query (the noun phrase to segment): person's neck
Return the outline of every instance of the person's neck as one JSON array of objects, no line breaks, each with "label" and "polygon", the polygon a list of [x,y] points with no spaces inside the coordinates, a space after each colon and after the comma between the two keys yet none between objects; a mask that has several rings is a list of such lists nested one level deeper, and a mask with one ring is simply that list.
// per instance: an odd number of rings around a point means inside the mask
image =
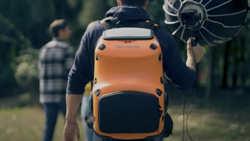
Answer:
[{"label": "person's neck", "polygon": [[65,41],[65,40],[59,37],[53,37],[53,40],[64,41]]},{"label": "person's neck", "polygon": [[[145,10],[148,8],[146,7],[139,7],[137,8],[141,8]],[[117,5],[120,6],[130,6],[128,5]]]},{"label": "person's neck", "polygon": [[69,40],[64,39],[60,37],[54,37],[54,39],[61,41],[67,42]]}]

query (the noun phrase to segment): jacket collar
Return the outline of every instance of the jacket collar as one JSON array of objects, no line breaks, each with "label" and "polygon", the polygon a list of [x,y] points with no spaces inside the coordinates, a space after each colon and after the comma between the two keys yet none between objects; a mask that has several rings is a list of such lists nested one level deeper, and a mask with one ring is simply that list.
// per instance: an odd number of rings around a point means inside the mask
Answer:
[{"label": "jacket collar", "polygon": [[115,6],[117,7],[112,7],[106,14],[105,16],[108,17],[112,16],[115,19],[119,21],[121,21],[128,20],[126,21],[133,20],[150,20],[150,18],[148,14],[144,9],[132,6]]}]

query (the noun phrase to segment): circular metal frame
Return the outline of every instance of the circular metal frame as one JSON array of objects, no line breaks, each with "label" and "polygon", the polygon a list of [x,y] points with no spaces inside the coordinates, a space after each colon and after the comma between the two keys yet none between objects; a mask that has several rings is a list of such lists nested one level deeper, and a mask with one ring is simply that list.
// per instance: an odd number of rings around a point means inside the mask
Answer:
[{"label": "circular metal frame", "polygon": [[[163,7],[165,14],[166,19],[165,22],[171,30],[172,34],[177,36],[185,42],[191,37],[192,30],[197,30],[198,43],[202,45],[208,45],[213,46],[230,40],[238,34],[241,30],[246,22],[248,14],[249,9],[249,5],[248,0],[165,0]],[[186,12],[187,13],[192,14],[192,11],[196,11],[201,18],[196,22],[199,24],[194,24],[193,26],[189,26],[184,22],[182,14]]]}]

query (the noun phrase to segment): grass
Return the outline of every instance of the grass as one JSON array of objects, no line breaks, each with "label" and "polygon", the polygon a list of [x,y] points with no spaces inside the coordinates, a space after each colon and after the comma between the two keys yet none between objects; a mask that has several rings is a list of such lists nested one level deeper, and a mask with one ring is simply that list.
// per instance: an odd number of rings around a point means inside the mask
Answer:
[{"label": "grass", "polygon": [[[0,140],[3,141],[37,141],[42,140],[43,132],[45,123],[44,114],[43,110],[41,108],[37,107],[29,108],[31,107],[26,107],[24,108],[3,109],[0,110]],[[57,141],[61,141],[64,139],[62,138],[63,126],[64,122],[62,114],[58,115],[58,119],[55,131],[54,140]],[[80,130],[83,131],[82,127],[80,125]],[[79,124],[81,124],[80,121]],[[83,132],[82,135],[83,137]]]},{"label": "grass", "polygon": [[[191,103],[193,103],[193,107],[191,112],[189,116],[188,125],[188,130],[192,137],[194,141],[250,141],[250,109],[249,96],[246,95],[242,96],[226,96],[222,95],[214,98],[208,101],[200,98],[194,97],[188,99],[186,107],[187,111],[185,112],[187,113],[190,107]],[[3,107],[3,102],[5,108],[0,108],[0,141],[35,141],[42,140],[42,138],[44,127],[44,114],[43,109],[39,106],[24,107],[20,108],[15,108],[15,106],[7,106],[6,100],[0,100],[0,106]],[[174,130],[173,134],[174,135],[164,140],[169,141],[181,141],[183,128],[182,129],[183,120],[183,116],[182,112],[183,108],[183,100],[180,95],[176,97],[170,95],[170,101],[169,110],[168,110],[174,121]],[[59,115],[54,138],[55,141],[59,141],[63,140],[62,138],[63,126],[64,123],[62,115]],[[83,128],[79,117],[78,122],[80,126],[82,141],[83,141]],[[185,141],[189,141],[190,140],[185,133]]]},{"label": "grass", "polygon": [[[250,130],[250,122],[241,120],[239,120],[243,118],[241,117],[247,116],[249,119],[249,115],[246,115],[242,113],[241,114],[237,113],[231,113],[234,114],[238,114],[239,118],[234,119],[229,117],[230,115],[219,113],[210,109],[199,109],[196,107],[194,107],[189,117],[188,124],[188,130],[192,137],[194,141],[248,141],[250,140],[250,136],[248,131]],[[183,126],[183,117],[182,113],[175,111],[176,110],[182,108],[178,106],[173,107],[169,112],[171,114],[175,124],[174,127],[174,136],[173,136],[168,140],[173,140],[180,141],[182,136]],[[185,132],[185,137],[189,140],[188,138]],[[234,116],[232,115],[231,115],[232,118]]]},{"label": "grass", "polygon": [[[233,91],[229,94],[223,93],[215,93],[212,99],[208,100],[203,99],[196,95],[188,98],[187,101],[185,119],[186,120],[189,110],[191,106],[193,107],[189,116],[188,123],[188,131],[194,141],[250,141],[250,105],[249,100],[250,96],[245,94],[246,95],[236,95]],[[172,117],[174,121],[174,135],[167,140],[174,141],[178,141],[182,140],[183,132],[183,112],[182,114],[183,106],[183,97],[177,94],[179,96],[170,96],[170,105],[168,111]],[[187,135],[187,133],[184,134],[186,141],[190,140]]]}]

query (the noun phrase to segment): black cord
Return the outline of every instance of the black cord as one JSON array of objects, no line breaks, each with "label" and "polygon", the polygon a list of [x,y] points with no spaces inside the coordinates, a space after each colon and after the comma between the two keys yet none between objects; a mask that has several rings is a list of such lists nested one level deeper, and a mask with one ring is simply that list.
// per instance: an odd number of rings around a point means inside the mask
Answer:
[{"label": "black cord", "polygon": [[186,102],[186,97],[184,93],[184,98],[183,111],[183,127],[182,140],[183,141],[185,140],[185,116]]},{"label": "black cord", "polygon": [[[188,120],[193,107],[193,104],[191,104],[189,111],[188,111],[186,119],[185,118],[185,113],[186,107],[187,99],[186,95],[184,95],[184,99],[183,110],[183,130],[182,137],[182,141],[185,141],[185,130],[188,136],[191,141],[194,141],[192,137],[189,132],[188,127]],[[193,87],[193,95],[195,92],[196,87],[194,85]]]},{"label": "black cord", "polygon": [[[191,141],[194,141],[189,132],[188,127],[188,119],[193,107],[193,104],[191,104],[191,106],[186,118],[186,122],[185,119],[185,113],[187,98],[185,94],[184,93],[184,98],[183,113],[183,130],[182,141],[186,140],[185,139],[185,129],[188,136]],[[196,92],[196,88],[195,83],[193,86],[192,94],[193,96]],[[193,50],[192,48],[192,52],[194,56],[193,57],[195,63],[196,65],[196,58]]]},{"label": "black cord", "polygon": [[191,141],[194,141],[189,132],[188,127],[188,119],[193,107],[193,105],[191,105],[190,109],[187,115],[186,124],[186,132]]}]

